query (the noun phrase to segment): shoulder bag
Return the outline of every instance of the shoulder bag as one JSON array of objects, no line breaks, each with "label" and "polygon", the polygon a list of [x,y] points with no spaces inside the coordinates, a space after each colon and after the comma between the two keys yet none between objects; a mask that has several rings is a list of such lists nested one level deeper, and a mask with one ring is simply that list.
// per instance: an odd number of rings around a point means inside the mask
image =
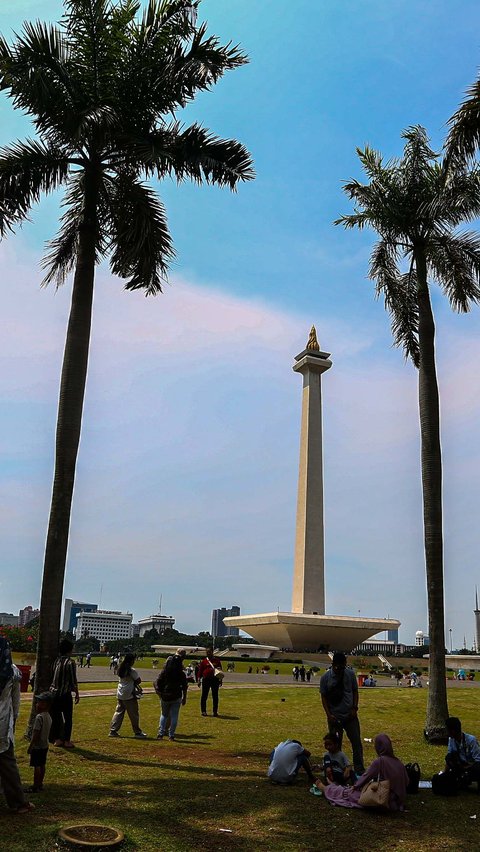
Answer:
[{"label": "shoulder bag", "polygon": [[359,801],[360,806],[366,808],[376,808],[389,810],[390,781],[386,780],[380,780],[380,776],[375,780],[369,781],[362,789]]}]

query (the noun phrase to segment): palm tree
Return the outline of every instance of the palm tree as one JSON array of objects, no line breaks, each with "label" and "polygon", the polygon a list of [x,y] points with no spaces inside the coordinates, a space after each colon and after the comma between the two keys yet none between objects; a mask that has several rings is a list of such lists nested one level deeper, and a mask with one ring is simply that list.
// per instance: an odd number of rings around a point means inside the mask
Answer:
[{"label": "palm tree", "polygon": [[376,283],[376,296],[383,295],[386,308],[391,313],[393,340],[418,369],[424,532],[430,647],[430,675],[425,734],[430,743],[445,737],[445,720],[448,715],[445,675],[445,649],[442,510],[442,463],[440,437],[439,397],[435,361],[435,328],[430,296],[430,282],[437,281],[455,311],[467,312],[472,302],[480,301],[480,240],[476,234],[456,231],[460,222],[478,217],[480,210],[480,174],[478,170],[459,170],[454,179],[449,178],[445,166],[431,149],[425,129],[418,126],[407,129],[402,135],[405,141],[403,157],[384,163],[380,154],[367,147],[357,152],[370,182],[363,184],[355,180],[346,184],[345,193],[356,202],[355,212],[336,221],[348,228],[371,226],[380,237],[372,252],[369,275]]},{"label": "palm tree", "polygon": [[60,388],[56,440],[55,469],[42,582],[40,627],[37,662],[37,689],[49,687],[52,663],[57,651],[73,489],[87,371],[95,266],[108,257],[112,273],[126,280],[125,288],[151,294],[160,292],[174,251],[163,205],[147,179],[168,177],[231,187],[253,177],[251,157],[238,141],[219,139],[197,123],[184,128],[174,116],[200,91],[210,89],[228,69],[238,68],[248,60],[236,45],[222,46],[216,36],[207,36],[206,25],[197,25],[198,0],[150,0],[142,16],[137,0],[64,0],[65,12],[59,26],[28,22],[11,46],[0,38],[0,87],[32,120],[37,137],[0,149],[0,237],[4,237],[25,219],[42,194],[65,186],[60,230],[51,243],[44,261],[46,282],[61,284],[74,269],[71,310],[68,324]]}]

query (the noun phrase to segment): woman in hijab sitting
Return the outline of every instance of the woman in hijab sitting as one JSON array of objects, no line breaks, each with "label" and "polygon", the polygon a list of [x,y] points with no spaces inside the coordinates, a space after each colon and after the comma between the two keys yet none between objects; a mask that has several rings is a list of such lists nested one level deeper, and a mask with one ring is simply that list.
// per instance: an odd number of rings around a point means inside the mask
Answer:
[{"label": "woman in hijab sitting", "polygon": [[369,781],[380,779],[390,781],[389,809],[393,811],[400,811],[404,809],[408,780],[408,776],[403,764],[394,754],[391,740],[387,734],[382,733],[376,736],[374,743],[375,750],[378,755],[366,770],[358,779],[352,787],[347,787],[333,783],[325,784],[318,780],[315,782],[315,786],[331,804],[349,808],[363,808],[359,801],[362,790]]}]

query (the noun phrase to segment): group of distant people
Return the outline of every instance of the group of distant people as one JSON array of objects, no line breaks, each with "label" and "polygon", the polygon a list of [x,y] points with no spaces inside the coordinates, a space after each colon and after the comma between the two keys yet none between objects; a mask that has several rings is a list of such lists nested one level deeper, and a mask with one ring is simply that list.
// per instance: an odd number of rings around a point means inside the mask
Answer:
[{"label": "group of distant people", "polygon": [[[160,699],[161,707],[157,738],[161,740],[167,735],[170,740],[174,740],[181,706],[186,704],[188,685],[187,671],[182,667],[187,652],[183,648],[179,648],[174,655],[169,656],[154,682],[155,690]],[[109,737],[118,737],[126,712],[130,720],[135,737],[141,739],[147,736],[140,728],[138,701],[142,694],[141,679],[134,665],[136,656],[132,653],[127,653],[118,668],[117,705],[110,726]],[[207,701],[211,693],[213,716],[218,717],[219,693],[224,675],[220,659],[214,655],[213,646],[206,649],[206,655],[195,669],[196,682],[201,689],[200,707],[202,716],[207,716]],[[189,670],[190,677],[194,670],[192,666]]]},{"label": "group of distant people", "polygon": [[296,665],[293,667],[292,672],[293,679],[297,682],[300,680],[302,682],[310,682],[312,677],[314,676],[314,670],[311,668],[306,669],[303,663],[300,667]]}]

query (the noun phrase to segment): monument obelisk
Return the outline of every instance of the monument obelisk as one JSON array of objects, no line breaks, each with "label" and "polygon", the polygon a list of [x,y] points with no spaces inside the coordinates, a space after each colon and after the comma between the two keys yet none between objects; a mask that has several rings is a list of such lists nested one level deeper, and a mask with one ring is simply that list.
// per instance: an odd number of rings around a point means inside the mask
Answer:
[{"label": "monument obelisk", "polygon": [[[368,638],[388,629],[398,629],[400,622],[396,620],[325,615],[324,524],[323,505],[322,420],[321,376],[332,366],[328,353],[321,351],[313,326],[306,347],[295,359],[293,370],[303,375],[302,410],[300,450],[292,606],[292,612],[275,611],[223,618],[226,627],[236,627],[250,634],[259,644],[263,655],[295,651],[317,653],[321,651],[336,650],[351,651]],[[251,651],[252,646],[236,644],[233,648]]]},{"label": "monument obelisk", "polygon": [[325,615],[324,529],[323,492],[322,412],[321,377],[332,365],[328,353],[321,351],[317,339],[315,327],[313,325],[306,347],[295,359],[294,371],[303,374],[303,386],[298,487],[292,605],[292,612]]}]

